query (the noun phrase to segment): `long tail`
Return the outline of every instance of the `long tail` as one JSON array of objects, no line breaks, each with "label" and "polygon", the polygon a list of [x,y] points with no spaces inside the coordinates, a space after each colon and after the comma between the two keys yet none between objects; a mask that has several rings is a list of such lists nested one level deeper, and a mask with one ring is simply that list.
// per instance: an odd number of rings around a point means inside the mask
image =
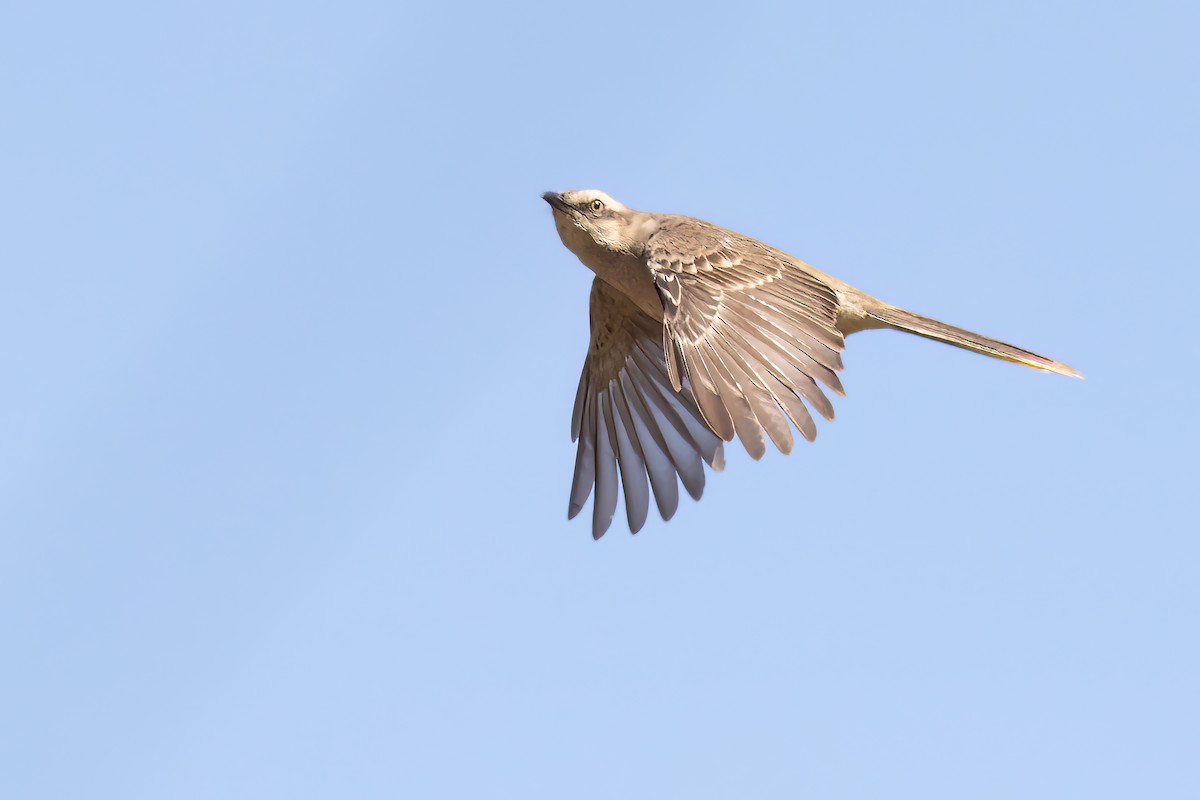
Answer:
[{"label": "long tail", "polygon": [[1071,377],[1082,378],[1082,374],[1065,364],[997,340],[878,302],[865,311],[868,316],[880,322],[884,325],[996,358]]}]

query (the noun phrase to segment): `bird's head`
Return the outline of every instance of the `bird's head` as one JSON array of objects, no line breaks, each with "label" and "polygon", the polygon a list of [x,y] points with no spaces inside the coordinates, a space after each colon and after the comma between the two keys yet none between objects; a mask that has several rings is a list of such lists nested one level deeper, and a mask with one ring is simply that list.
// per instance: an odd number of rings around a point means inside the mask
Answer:
[{"label": "bird's head", "polygon": [[647,235],[643,217],[647,216],[628,208],[600,190],[575,190],[560,193],[547,191],[541,197],[552,207],[557,230],[564,244],[581,259],[599,250],[614,253],[637,254]]}]

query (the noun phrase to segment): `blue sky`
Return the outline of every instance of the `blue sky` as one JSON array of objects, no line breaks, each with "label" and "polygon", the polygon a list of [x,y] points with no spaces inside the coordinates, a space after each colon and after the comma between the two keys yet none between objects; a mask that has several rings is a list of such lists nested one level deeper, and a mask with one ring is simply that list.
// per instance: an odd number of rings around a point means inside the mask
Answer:
[{"label": "blue sky", "polygon": [[[1194,519],[1197,259],[1200,19],[1190,4],[617,4],[209,4],[32,4],[0,13],[1,354],[6,377],[0,399],[0,795],[19,798],[580,797],[1064,798],[1200,796],[1200,544]],[[901,334],[870,332],[849,339],[837,421],[792,454],[751,462],[736,444],[703,498],[631,538],[619,525],[596,544],[585,520],[564,520],[573,456],[568,420],[586,340],[589,275],[558,242],[541,191],[600,187],[633,207],[695,215],[761,238],[885,300],[1061,358],[1087,374],[1086,382],[1039,374]]]}]

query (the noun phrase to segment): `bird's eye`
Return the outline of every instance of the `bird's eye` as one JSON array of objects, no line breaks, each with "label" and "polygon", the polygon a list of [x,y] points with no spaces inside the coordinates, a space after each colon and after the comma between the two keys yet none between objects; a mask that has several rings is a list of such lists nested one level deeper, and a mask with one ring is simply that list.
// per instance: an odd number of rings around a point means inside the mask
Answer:
[{"label": "bird's eye", "polygon": [[601,211],[604,207],[604,203],[599,199],[595,199],[591,202],[590,207],[593,212],[597,212]]}]

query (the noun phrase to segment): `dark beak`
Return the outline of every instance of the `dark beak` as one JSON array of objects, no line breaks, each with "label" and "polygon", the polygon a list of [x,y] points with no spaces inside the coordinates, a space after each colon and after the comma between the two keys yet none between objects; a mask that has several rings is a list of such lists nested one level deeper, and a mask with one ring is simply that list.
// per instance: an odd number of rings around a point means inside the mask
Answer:
[{"label": "dark beak", "polygon": [[550,206],[556,210],[567,214],[571,209],[563,200],[559,192],[544,192],[541,196]]}]

